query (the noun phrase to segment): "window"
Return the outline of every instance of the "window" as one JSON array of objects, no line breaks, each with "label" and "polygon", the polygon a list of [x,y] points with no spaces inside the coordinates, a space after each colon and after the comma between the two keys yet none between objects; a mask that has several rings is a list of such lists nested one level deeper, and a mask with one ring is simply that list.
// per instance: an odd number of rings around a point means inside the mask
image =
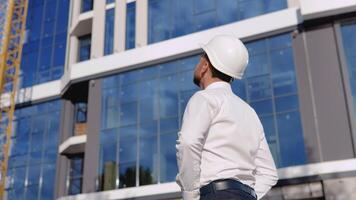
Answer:
[{"label": "window", "polygon": [[116,1],[114,0],[106,0],[107,5],[108,4],[113,3]]},{"label": "window", "polygon": [[47,82],[53,80],[58,79],[62,76],[65,59],[67,28],[69,9],[69,0],[53,1],[31,1],[28,2],[28,13],[26,23],[26,31],[27,39],[23,45],[22,58],[20,67],[21,71],[20,76],[20,87],[28,87],[37,84]]},{"label": "window", "polygon": [[18,109],[15,112],[14,131],[11,143],[12,143],[8,167],[9,184],[9,188],[7,189],[8,199],[23,199],[26,197],[35,200],[43,199],[46,200],[54,199],[56,164],[58,146],[60,110],[61,108],[59,100],[42,103]]},{"label": "window", "polygon": [[78,38],[79,40],[79,62],[82,61],[88,60],[90,59],[91,49],[91,36],[90,34],[88,35],[82,36]]},{"label": "window", "polygon": [[[343,44],[347,64],[348,74],[349,81],[352,99],[353,113],[354,116],[356,116],[356,44],[355,40],[351,39],[356,35],[356,23],[347,23],[343,25],[342,25],[341,29]],[[356,117],[354,117],[354,123],[355,121]]]},{"label": "window", "polygon": [[172,38],[203,30],[210,28],[245,19],[287,8],[287,0],[276,0],[272,1],[258,0],[226,0],[222,1],[214,0],[187,0],[183,1],[179,0],[149,0],[148,4],[148,42],[153,43]]},{"label": "window", "polygon": [[93,10],[93,0],[82,0],[81,9],[82,14],[83,12],[87,12]]},{"label": "window", "polygon": [[[193,69],[199,58],[195,56],[184,59],[154,66],[138,70],[131,71],[108,77],[103,80],[101,125],[100,142],[100,152],[99,177],[101,177],[101,185],[100,190],[104,190],[116,188],[120,188],[174,181],[177,170],[174,145],[180,121],[181,116],[184,110],[183,105],[196,89],[192,81]],[[111,179],[110,177],[115,177],[116,181]],[[117,171],[112,171],[113,167]]]},{"label": "window", "polygon": [[233,89],[235,93],[250,104],[256,111],[264,127],[266,138],[270,146],[271,151],[278,167],[284,167],[303,164],[307,162],[300,116],[298,94],[291,43],[291,39],[289,34],[284,34],[265,39],[259,40],[247,44],[250,56],[250,61],[243,79],[242,80],[233,82]]},{"label": "window", "polygon": [[136,2],[132,2],[127,4],[126,15],[126,43],[125,45],[126,49],[130,49],[135,48],[135,27],[136,21],[135,23],[136,7]]},{"label": "window", "polygon": [[68,195],[73,195],[80,194],[82,191],[83,172],[84,160],[84,154],[77,154],[79,155],[74,155],[70,157],[69,156],[70,163],[70,167],[69,176],[68,178],[69,180]]},{"label": "window", "polygon": [[74,129],[74,135],[82,135],[86,134],[87,130],[87,103],[85,102],[77,102],[79,103],[75,103],[74,116],[75,116]]},{"label": "window", "polygon": [[112,54],[113,53],[114,33],[114,23],[115,9],[113,8],[106,11],[105,22],[105,33],[104,50],[104,55]]}]

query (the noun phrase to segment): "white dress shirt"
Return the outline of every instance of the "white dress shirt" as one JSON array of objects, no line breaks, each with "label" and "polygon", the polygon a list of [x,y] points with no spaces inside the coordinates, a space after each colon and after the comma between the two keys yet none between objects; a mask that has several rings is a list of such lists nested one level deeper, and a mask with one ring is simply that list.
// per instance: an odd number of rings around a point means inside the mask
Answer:
[{"label": "white dress shirt", "polygon": [[184,113],[182,126],[178,135],[178,139],[176,145],[176,152],[179,171],[176,177],[176,181],[181,188],[184,200],[198,200],[200,197],[198,189],[214,180],[229,178],[235,179],[254,188],[259,200],[276,184],[278,178],[276,168],[267,143],[262,125],[254,109],[232,92],[230,84],[226,82],[219,81],[211,84],[205,89],[197,92],[192,96],[187,105]]}]

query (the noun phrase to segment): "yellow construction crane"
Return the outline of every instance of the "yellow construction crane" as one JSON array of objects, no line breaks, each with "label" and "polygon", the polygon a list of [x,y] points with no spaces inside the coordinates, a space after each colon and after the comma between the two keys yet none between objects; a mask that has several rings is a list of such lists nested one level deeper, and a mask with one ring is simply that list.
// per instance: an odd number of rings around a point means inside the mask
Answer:
[{"label": "yellow construction crane", "polygon": [[0,178],[0,200],[4,199],[5,188],[8,180],[6,180],[7,176],[8,165],[10,150],[12,130],[12,122],[14,117],[15,107],[15,97],[18,85],[20,67],[22,51],[22,47],[24,39],[28,4],[28,0],[0,0],[0,143],[2,147],[0,151],[0,167],[1,171]]}]

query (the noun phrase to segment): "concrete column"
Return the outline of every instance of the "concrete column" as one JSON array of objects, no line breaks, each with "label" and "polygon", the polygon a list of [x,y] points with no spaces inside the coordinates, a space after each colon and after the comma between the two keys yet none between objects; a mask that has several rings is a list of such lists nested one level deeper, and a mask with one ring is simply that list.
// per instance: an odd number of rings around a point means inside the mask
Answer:
[{"label": "concrete column", "polygon": [[92,33],[91,38],[91,59],[101,57],[103,56],[104,50],[105,22],[106,5],[106,1],[104,0],[94,0],[93,15]]},{"label": "concrete column", "polygon": [[307,67],[310,78],[312,93],[315,103],[313,106],[315,113],[315,118],[317,121],[317,132],[320,143],[320,148],[322,151],[322,157],[323,161],[328,161],[354,158],[352,139],[352,135],[348,118],[348,113],[346,103],[346,96],[343,85],[338,54],[338,49],[336,45],[336,39],[332,24],[309,30],[306,30],[304,39],[307,58]]},{"label": "concrete column", "polygon": [[148,0],[140,0],[136,1],[136,28],[135,26],[136,32],[135,38],[136,42],[136,47],[139,47],[146,46],[148,42]]},{"label": "concrete column", "polygon": [[70,25],[71,27],[76,24],[78,19],[81,12],[81,0],[73,0],[71,1],[72,11],[72,16],[70,20],[71,24]]},{"label": "concrete column", "polygon": [[69,74],[70,72],[70,66],[75,63],[76,63],[78,54],[77,52],[78,46],[78,40],[76,36],[73,36],[71,31],[73,28],[77,23],[80,14],[81,6],[81,1],[77,0],[73,0],[71,1],[70,2],[70,9],[69,18],[68,29],[67,42],[66,55],[65,70],[65,74]]},{"label": "concrete column", "polygon": [[[67,187],[68,165],[68,160],[65,156],[59,155],[58,154],[57,168],[56,172],[56,176],[55,183],[56,181],[55,194],[55,198],[57,198],[68,195],[67,194]],[[70,136],[72,132],[73,112],[73,104],[68,100],[64,100],[60,103],[62,104],[61,115],[61,119],[60,117],[61,124],[59,132],[60,136],[59,143],[60,144],[64,141]]]},{"label": "concrete column", "polygon": [[95,80],[91,80],[89,83],[88,109],[87,114],[87,124],[88,128],[87,135],[87,140],[85,148],[84,166],[83,181],[83,187],[82,189],[83,193],[89,193],[96,192],[96,185],[98,180],[98,176],[99,146],[100,145],[99,140],[100,124],[101,114],[100,116],[101,110],[101,79],[97,79]]},{"label": "concrete column", "polygon": [[126,0],[116,0],[115,3],[115,14],[114,33],[114,53],[125,51],[126,25],[126,7],[127,9],[126,3],[127,5]]},{"label": "concrete column", "polygon": [[[78,49],[79,41],[77,37],[75,36],[69,35],[70,38],[68,52],[69,50],[68,57],[69,55],[68,62],[68,68],[70,68],[70,66],[76,63],[78,59]],[[69,70],[68,71],[69,73]]]}]

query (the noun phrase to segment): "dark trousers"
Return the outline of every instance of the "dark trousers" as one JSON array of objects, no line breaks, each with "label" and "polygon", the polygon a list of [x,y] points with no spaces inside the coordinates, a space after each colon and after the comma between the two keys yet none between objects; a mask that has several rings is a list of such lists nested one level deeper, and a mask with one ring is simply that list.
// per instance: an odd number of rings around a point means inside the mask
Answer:
[{"label": "dark trousers", "polygon": [[238,190],[234,189],[229,189],[227,190],[223,190],[215,191],[215,193],[210,193],[203,195],[200,196],[200,200],[256,200],[256,198],[249,194],[243,191]]}]

